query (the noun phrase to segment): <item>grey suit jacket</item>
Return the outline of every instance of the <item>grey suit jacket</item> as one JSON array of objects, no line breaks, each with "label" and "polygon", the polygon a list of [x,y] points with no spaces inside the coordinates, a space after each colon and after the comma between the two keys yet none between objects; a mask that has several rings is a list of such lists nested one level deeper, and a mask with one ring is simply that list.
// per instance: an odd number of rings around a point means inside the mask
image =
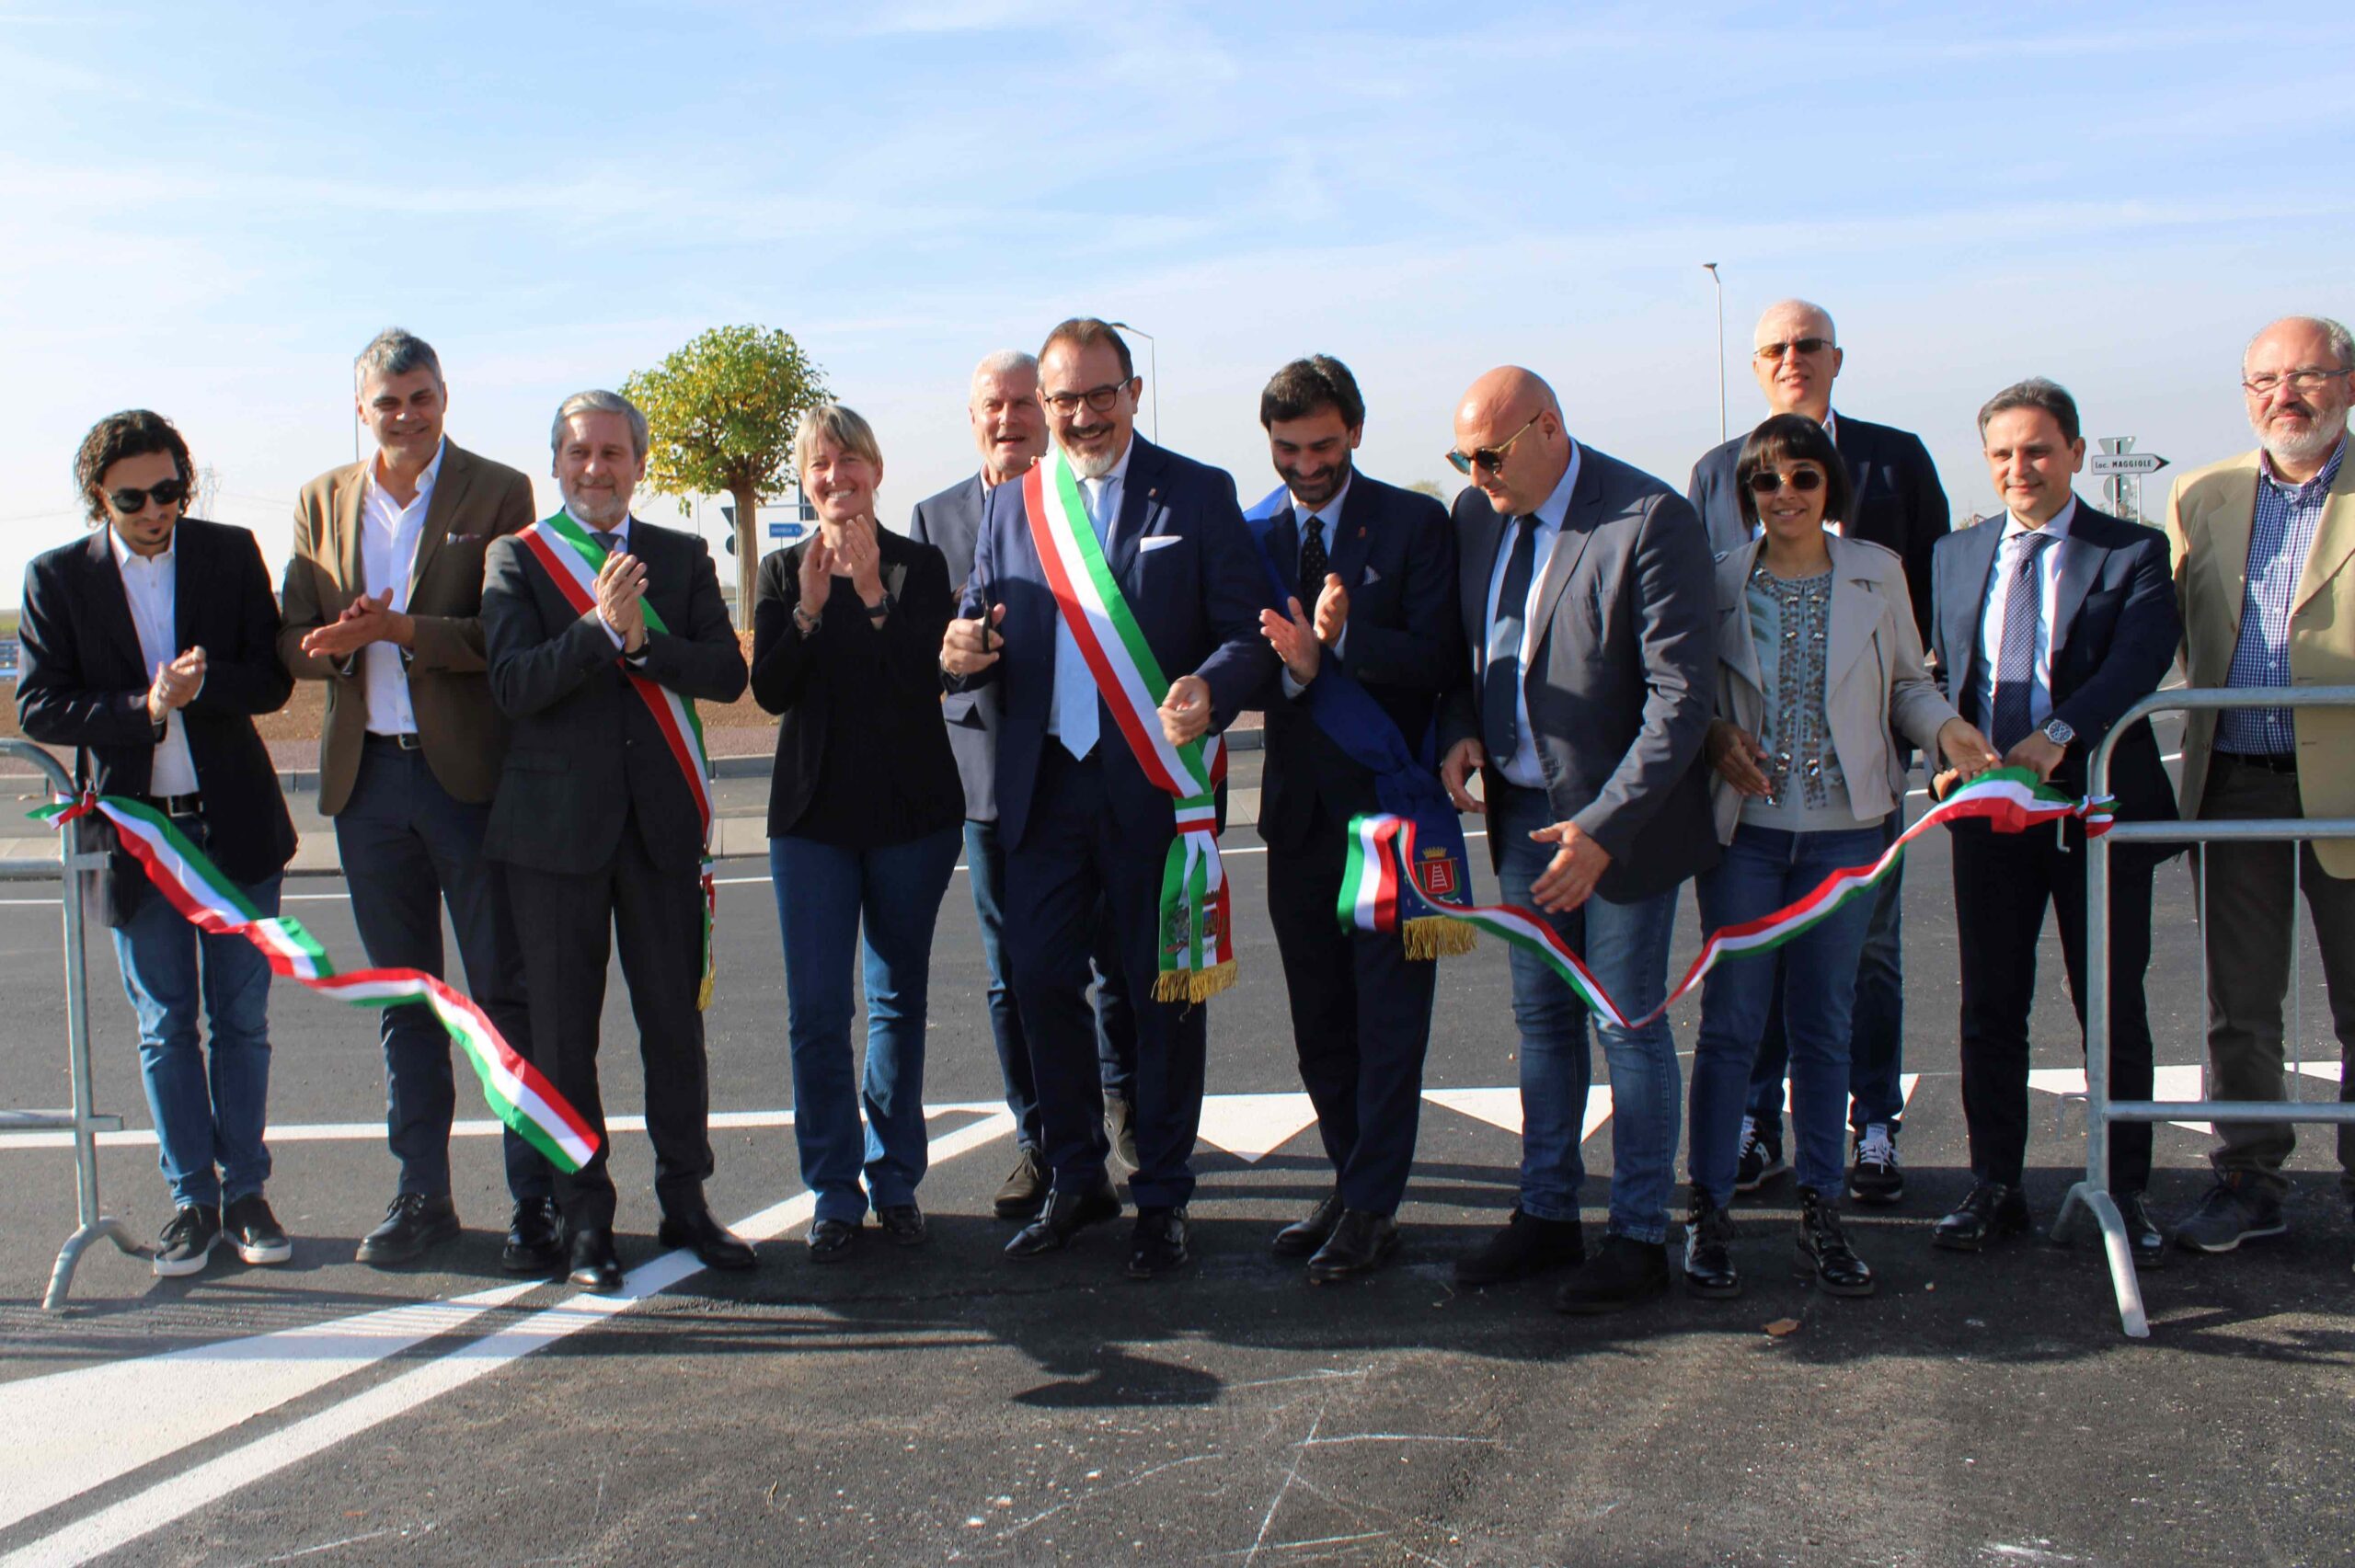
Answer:
[{"label": "grey suit jacket", "polygon": [[[943,702],[943,715],[965,795],[967,819],[994,822],[998,815],[995,790],[995,751],[1001,712],[996,687],[948,693]],[[935,546],[945,555],[951,589],[960,591],[971,577],[986,493],[979,474],[916,504],[908,531],[910,539]]]},{"label": "grey suit jacket", "polygon": [[[1615,903],[1658,896],[1716,862],[1719,849],[1712,823],[1703,743],[1712,715],[1717,657],[1712,552],[1696,513],[1685,499],[1655,477],[1587,446],[1570,504],[1541,578],[1524,689],[1546,791],[1557,819],[1573,821],[1613,856],[1596,894]],[[1453,696],[1442,716],[1442,747],[1482,734],[1480,670],[1488,643],[1488,598],[1505,522],[1476,487],[1457,496],[1453,513],[1459,544],[1459,597],[1475,679]],[[1505,783],[1492,758],[1483,779],[1489,799],[1498,798]],[[1490,836],[1492,864],[1502,845]]]}]

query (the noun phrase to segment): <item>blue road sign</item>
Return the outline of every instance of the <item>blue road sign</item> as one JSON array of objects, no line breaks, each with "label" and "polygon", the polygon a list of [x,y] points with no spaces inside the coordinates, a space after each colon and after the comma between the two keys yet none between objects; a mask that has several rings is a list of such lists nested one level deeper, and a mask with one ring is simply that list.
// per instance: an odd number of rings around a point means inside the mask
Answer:
[{"label": "blue road sign", "polygon": [[768,533],[772,539],[787,541],[799,538],[804,531],[803,524],[796,521],[773,521],[768,525]]}]

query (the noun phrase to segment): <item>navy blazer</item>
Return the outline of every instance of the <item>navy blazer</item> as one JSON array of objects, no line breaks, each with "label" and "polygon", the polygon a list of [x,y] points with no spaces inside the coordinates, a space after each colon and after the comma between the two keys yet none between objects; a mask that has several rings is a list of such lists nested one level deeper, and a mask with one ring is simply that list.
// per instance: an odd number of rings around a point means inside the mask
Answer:
[{"label": "navy blazer", "polygon": [[[201,645],[207,652],[207,676],[180,715],[204,806],[209,855],[234,882],[251,886],[282,871],[297,841],[271,760],[252,719],[284,706],[294,683],[277,656],[280,615],[258,544],[246,529],[184,517],[174,528],[176,652]],[[20,727],[34,741],[75,747],[75,780],[98,793],[149,795],[156,738],[144,704],[151,681],[106,525],[86,539],[49,551],[28,564],[19,628],[23,654],[17,695]],[[144,874],[101,819],[92,833],[110,853],[99,886],[105,921],[119,928],[133,919],[152,890]]]},{"label": "navy blazer", "polygon": [[[2169,670],[2182,633],[2165,537],[2159,531],[2097,510],[2081,500],[2062,544],[2051,653],[2052,714],[2076,732],[2051,780],[2055,788],[2084,794],[2090,753],[2128,708],[2157,689]],[[2006,521],[2003,513],[1940,541],[1934,555],[1935,643],[1940,681],[1958,711],[1985,731],[1991,715],[1971,711],[1982,622]],[[2177,806],[2148,721],[2142,719],[2120,738],[2114,752],[2109,783],[2121,819],[2175,819]]]},{"label": "navy blazer", "polygon": [[[1261,690],[1279,662],[1258,627],[1258,612],[1269,602],[1268,584],[1229,475],[1135,438],[1121,491],[1121,508],[1108,534],[1107,559],[1166,678],[1194,673],[1211,688],[1212,732],[1223,731]],[[1019,482],[989,490],[961,614],[970,619],[992,604],[1005,605],[1003,657],[975,676],[946,678],[952,693],[996,684],[1002,705],[994,772],[1001,841],[1010,851],[1022,843],[1043,746],[1053,681],[1059,612],[1030,532]],[[1169,797],[1149,781],[1099,697],[1099,742],[1108,795],[1116,817],[1150,838],[1157,855],[1170,834]],[[1170,541],[1147,549],[1143,540]]]},{"label": "navy blazer", "polygon": [[[997,815],[995,790],[995,737],[1000,716],[995,692],[986,688],[947,693],[942,702],[942,715],[964,793],[967,819],[994,822]],[[952,590],[960,589],[971,576],[986,491],[979,473],[916,504],[906,536],[916,542],[934,545],[944,557]]]},{"label": "navy blazer", "polygon": [[[1835,411],[1834,442],[1849,471],[1854,493],[1853,517],[1844,523],[1844,534],[1878,544],[1895,552],[1902,561],[1917,626],[1925,642],[1931,637],[1931,555],[1951,528],[1948,502],[1926,448],[1916,435],[1895,428],[1878,425]],[[1713,550],[1721,555],[1746,545],[1752,532],[1741,517],[1733,478],[1745,435],[1715,447],[1694,466],[1687,496],[1707,530]]]},{"label": "navy blazer", "polygon": [[[1456,605],[1456,553],[1445,509],[1438,499],[1393,486],[1358,472],[1351,480],[1327,548],[1329,571],[1341,578],[1350,594],[1348,629],[1338,658],[1327,648],[1321,657],[1346,670],[1396,725],[1409,750],[1420,750],[1431,732],[1441,696],[1463,680],[1466,667]],[[1259,826],[1262,839],[1286,851],[1306,848],[1320,797],[1329,817],[1338,820],[1377,808],[1373,773],[1349,757],[1284,691],[1281,670],[1259,695],[1266,713],[1266,746]],[[1289,504],[1271,521],[1267,544],[1285,588],[1312,617],[1319,585],[1298,581],[1300,542],[1295,508]]]}]

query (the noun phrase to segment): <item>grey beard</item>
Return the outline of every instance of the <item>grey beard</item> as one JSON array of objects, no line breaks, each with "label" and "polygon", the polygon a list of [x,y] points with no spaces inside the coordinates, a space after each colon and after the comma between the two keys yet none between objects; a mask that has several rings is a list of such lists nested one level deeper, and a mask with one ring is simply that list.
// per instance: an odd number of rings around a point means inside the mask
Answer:
[{"label": "grey beard", "polygon": [[1109,450],[1100,453],[1082,454],[1065,449],[1065,454],[1078,478],[1085,479],[1100,478],[1109,474],[1117,464],[1123,452],[1118,450]]},{"label": "grey beard", "polygon": [[2252,422],[2262,446],[2277,464],[2285,461],[2301,464],[2323,457],[2338,443],[2347,428],[2348,413],[2343,407],[2333,417],[2316,422],[2310,431],[2303,436],[2285,439],[2269,436]]},{"label": "grey beard", "polygon": [[[575,521],[593,529],[608,532],[627,516],[627,501],[616,501],[601,495],[592,502],[584,503],[584,499],[569,491],[563,495],[566,509]],[[602,513],[608,512],[612,515],[593,517],[590,514],[592,508]]]}]

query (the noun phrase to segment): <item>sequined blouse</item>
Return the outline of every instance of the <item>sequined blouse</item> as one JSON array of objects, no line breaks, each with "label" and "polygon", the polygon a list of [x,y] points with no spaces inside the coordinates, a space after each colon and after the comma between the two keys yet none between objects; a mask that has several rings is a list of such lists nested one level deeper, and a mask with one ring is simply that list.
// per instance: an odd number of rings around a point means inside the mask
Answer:
[{"label": "sequined blouse", "polygon": [[1751,572],[1745,589],[1752,642],[1767,702],[1764,732],[1758,738],[1767,755],[1765,770],[1774,794],[1769,800],[1744,799],[1741,820],[1754,825],[1802,831],[1856,825],[1832,743],[1825,707],[1829,634],[1834,573],[1830,569],[1805,578],[1786,579],[1770,573],[1762,561]]}]

